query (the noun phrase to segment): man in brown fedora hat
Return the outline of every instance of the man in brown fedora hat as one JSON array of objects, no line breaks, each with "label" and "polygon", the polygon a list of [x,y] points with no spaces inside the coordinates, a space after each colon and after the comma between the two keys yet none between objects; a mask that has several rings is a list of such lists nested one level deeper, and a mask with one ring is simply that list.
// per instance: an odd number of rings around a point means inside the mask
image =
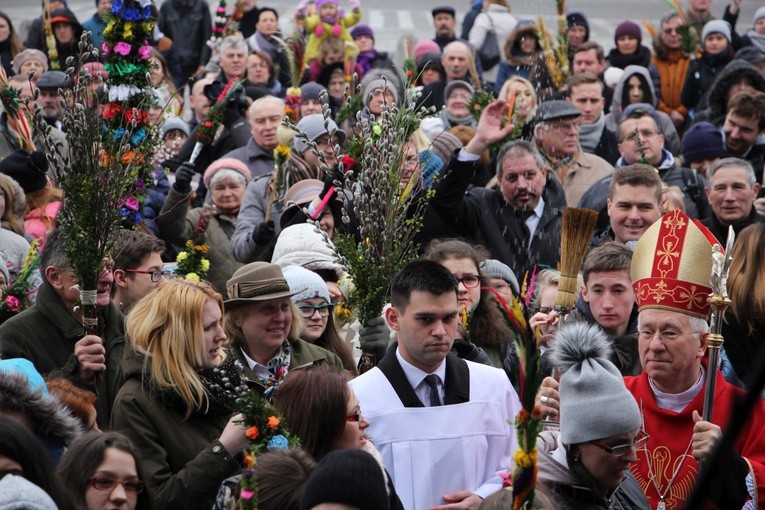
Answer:
[{"label": "man in brown fedora hat", "polygon": [[226,333],[231,342],[231,352],[243,364],[245,376],[252,384],[268,396],[287,376],[290,370],[307,368],[316,365],[325,364],[337,371],[343,371],[342,362],[337,356],[318,346],[309,343],[299,338],[300,325],[299,320],[300,315],[290,297],[298,292],[292,292],[279,266],[264,262],[255,262],[239,268],[227,282],[226,319]]}]

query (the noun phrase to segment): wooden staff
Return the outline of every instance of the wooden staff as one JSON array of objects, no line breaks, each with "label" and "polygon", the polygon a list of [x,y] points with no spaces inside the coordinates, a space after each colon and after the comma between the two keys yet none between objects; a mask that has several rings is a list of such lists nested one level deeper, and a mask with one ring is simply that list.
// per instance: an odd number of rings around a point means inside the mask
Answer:
[{"label": "wooden staff", "polygon": [[719,352],[724,342],[724,338],[721,333],[722,321],[725,311],[731,303],[727,290],[727,281],[730,265],[735,233],[732,226],[729,226],[725,253],[719,244],[715,244],[712,249],[712,255],[713,261],[711,279],[712,293],[708,299],[711,306],[710,324],[710,332],[707,337],[709,360],[705,386],[704,403],[702,418],[706,421],[711,421],[714,402],[714,396],[717,367],[719,359]]}]

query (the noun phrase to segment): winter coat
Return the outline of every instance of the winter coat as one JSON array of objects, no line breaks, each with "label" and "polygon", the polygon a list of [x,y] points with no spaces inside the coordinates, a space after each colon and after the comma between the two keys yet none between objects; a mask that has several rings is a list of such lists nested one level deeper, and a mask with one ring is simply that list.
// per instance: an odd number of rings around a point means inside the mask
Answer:
[{"label": "winter coat", "polygon": [[91,43],[95,48],[100,49],[103,41],[103,32],[107,25],[105,21],[100,16],[97,11],[93,16],[83,23],[83,29],[90,32],[90,39]]},{"label": "winter coat", "polygon": [[0,66],[2,66],[7,76],[11,76],[15,74],[12,68],[12,63],[14,56],[11,47],[11,41],[9,37],[6,41],[0,42]]},{"label": "winter coat", "polygon": [[[612,174],[614,170],[613,166],[603,159],[595,155],[582,151],[581,147],[574,156],[567,166],[567,170],[563,178],[561,179],[566,199],[566,204],[572,206],[579,203],[581,198],[589,188],[601,179]],[[548,171],[556,171],[553,163],[548,161]],[[560,178],[560,175],[556,173],[556,177]]]},{"label": "winter coat", "polygon": [[453,157],[442,179],[436,184],[435,193],[428,206],[458,235],[485,246],[493,257],[508,265],[520,279],[537,264],[556,267],[560,260],[560,241],[563,209],[566,205],[563,188],[557,178],[549,173],[542,197],[545,202],[543,214],[532,239],[528,239],[528,230],[524,222],[506,202],[500,191],[486,188],[473,188],[465,192],[477,168],[477,162],[460,161]]},{"label": "winter coat", "polygon": [[32,430],[41,441],[50,455],[54,466],[58,463],[66,447],[83,433],[82,424],[58,398],[31,386],[26,374],[16,371],[0,371],[0,409],[13,411],[30,420],[32,424]]},{"label": "winter coat", "polygon": [[228,412],[220,414],[212,412],[192,414],[188,419],[184,419],[184,414],[166,405],[157,394],[146,388],[152,378],[150,373],[143,374],[144,357],[131,347],[125,350],[124,365],[126,381],[116,398],[112,420],[112,428],[127,435],[135,446],[146,477],[144,481],[153,492],[156,508],[210,509],[221,482],[241,469],[239,463],[231,457],[218,439],[231,416]]},{"label": "winter coat", "polygon": [[559,446],[559,431],[544,431],[537,437],[539,481],[543,486],[554,507],[559,510],[576,510],[619,509],[646,510],[650,507],[637,481],[629,471],[625,471],[620,485],[611,493],[595,491],[587,482],[583,480],[567,465],[563,465],[553,457],[553,453]]},{"label": "winter coat", "polygon": [[706,94],[706,109],[697,112],[695,122],[707,121],[718,127],[722,127],[726,116],[728,100],[728,93],[732,86],[743,79],[748,80],[757,91],[765,92],[765,77],[762,72],[751,64],[741,59],[735,59],[725,66],[719,73]]},{"label": "winter coat", "polygon": [[68,379],[77,386],[97,394],[98,398],[95,404],[98,416],[98,426],[107,429],[113,402],[122,382],[121,358],[124,347],[124,317],[113,303],[99,311],[99,324],[106,351],[106,371],[99,381],[85,380],[77,376],[78,361],[74,353],[74,345],[85,335],[82,325],[71,315],[50,283],[44,281],[39,290],[37,302],[31,307],[5,322],[0,328],[0,359],[23,358],[30,360],[42,375],[50,378],[59,377]]},{"label": "winter coat", "polygon": [[154,183],[149,189],[146,197],[142,205],[141,214],[143,222],[152,232],[154,235],[158,236],[158,230],[157,219],[171,187],[169,180],[164,169],[173,166],[173,171],[177,169],[178,163],[174,161],[170,160],[155,166],[152,175]]},{"label": "winter coat", "polygon": [[679,49],[668,49],[662,41],[658,32],[653,41],[655,53],[652,61],[656,68],[659,77],[660,87],[660,98],[657,105],[657,109],[669,115],[672,111],[676,111],[687,118],[688,110],[681,102],[681,96],[690,62],[690,56],[684,53]]},{"label": "winter coat", "polygon": [[722,329],[722,334],[725,340],[723,347],[736,374],[747,386],[754,384],[755,379],[758,375],[756,361],[759,357],[761,351],[765,345],[762,340],[765,336],[765,327],[761,319],[754,332],[750,333],[747,327],[739,322],[732,309],[728,308],[725,314]]},{"label": "winter coat", "polygon": [[159,13],[158,22],[158,28],[166,36],[173,40],[173,45],[176,49],[179,62],[184,74],[184,80],[201,66],[205,65],[209,59],[211,53],[207,43],[212,33],[212,20],[209,6],[206,0],[169,0],[162,3]]},{"label": "winter coat", "polygon": [[[622,99],[626,89],[628,80],[634,75],[638,76],[643,84],[644,92],[642,103],[646,103],[656,108],[658,104],[656,90],[647,69],[641,66],[628,66],[617,83],[614,90],[610,111],[606,116],[606,124],[605,128],[617,134],[618,140],[618,127],[621,114],[628,105],[623,103]],[[679,154],[681,149],[681,142],[674,124],[668,114],[658,110],[653,114],[658,126],[665,139],[665,147],[673,154]]]},{"label": "winter coat", "polygon": [[[701,221],[711,232],[722,246],[725,246],[727,242],[729,224],[721,222],[713,211],[711,215]],[[755,223],[765,221],[763,217],[758,215],[753,205],[748,216],[739,221],[732,224],[736,237],[745,228]]]},{"label": "winter coat", "polygon": [[705,93],[710,89],[716,77],[731,60],[732,56],[730,50],[726,50],[716,55],[710,55],[705,52],[698,58],[691,61],[687,73],[681,95],[681,101],[684,106],[690,110],[701,110],[706,107]]},{"label": "winter coat", "polygon": [[[0,256],[3,259],[9,274],[12,280],[16,276],[23,266],[30,244],[25,238],[7,229],[0,228]],[[33,271],[28,281],[35,287],[39,287],[42,281],[39,271]]]},{"label": "winter coat", "polygon": [[[235,228],[236,218],[216,211],[210,218],[206,239],[209,250],[207,255],[210,265],[207,277],[210,282],[217,291],[225,295],[226,289],[226,282],[242,264],[236,261],[231,253],[231,238]],[[194,237],[195,228],[202,213],[202,208],[191,209],[189,199],[191,193],[185,194],[171,188],[160,213],[157,222],[160,237],[167,242],[181,247],[190,239]]]},{"label": "winter coat", "polygon": [[[501,55],[504,46],[504,42],[513,32],[518,24],[517,20],[510,12],[510,8],[497,4],[491,4],[487,5],[482,13],[478,14],[470,31],[468,39],[470,43],[476,50],[476,59],[489,31],[494,30],[499,51]],[[482,74],[483,80],[489,83],[495,83],[497,78],[498,64],[489,69],[484,69]]]},{"label": "winter coat", "polygon": [[48,225],[41,219],[42,213],[41,208],[37,208],[29,212],[24,219],[26,236],[30,238],[44,240],[50,230],[52,230],[55,224],[55,218],[62,204],[61,200],[48,203],[45,207],[45,213],[49,221]]},{"label": "winter coat", "polygon": [[[516,27],[503,43],[503,58],[498,65],[497,76],[495,82],[495,93],[498,94],[502,86],[506,81],[514,76],[519,76],[528,80],[533,65],[539,53],[542,49],[538,39],[535,25],[531,24],[524,24]],[[520,42],[524,36],[533,36],[537,40],[535,52],[530,54],[521,53]]]},{"label": "winter coat", "polygon": [[251,173],[252,179],[274,172],[274,150],[264,150],[257,144],[253,138],[250,138],[246,145],[233,150],[221,157],[226,158],[233,158],[239,160],[247,166]]},{"label": "winter coat", "polygon": [[[291,356],[290,357],[290,372],[296,370],[305,369],[320,366],[325,366],[334,371],[340,373],[345,373],[342,362],[336,355],[321,347],[307,342],[301,339],[290,339]],[[237,345],[232,345],[228,351],[228,355],[233,355],[242,364],[245,377],[250,387],[262,393],[266,390],[265,386],[255,372],[250,368],[241,348]]]}]

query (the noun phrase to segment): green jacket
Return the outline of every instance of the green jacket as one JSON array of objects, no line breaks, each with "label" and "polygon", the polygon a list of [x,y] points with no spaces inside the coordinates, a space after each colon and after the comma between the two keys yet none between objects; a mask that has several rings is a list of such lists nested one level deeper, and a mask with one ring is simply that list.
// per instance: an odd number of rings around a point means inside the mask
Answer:
[{"label": "green jacket", "polygon": [[121,363],[124,346],[124,316],[113,303],[101,311],[99,321],[106,350],[106,373],[96,382],[77,377],[78,360],[74,354],[74,346],[84,335],[83,327],[69,312],[52,286],[45,280],[39,289],[36,304],[0,325],[0,359],[25,358],[33,363],[37,371],[47,378],[66,378],[79,387],[96,393],[98,397],[96,402],[97,422],[101,429],[109,428],[110,412],[114,399],[122,383]]},{"label": "green jacket", "polygon": [[239,463],[229,455],[218,439],[230,418],[231,414],[194,414],[185,421],[183,414],[170,409],[161,401],[154,398],[142,383],[143,373],[143,357],[129,346],[125,351],[123,366],[126,380],[116,397],[111,423],[112,429],[125,433],[134,443],[146,477],[145,481],[153,493],[156,508],[193,509],[209,510],[212,506],[221,482],[241,470]]},{"label": "green jacket", "polygon": [[[339,372],[344,372],[344,368],[339,357],[323,348],[300,339],[290,340],[290,344],[292,349],[290,363],[290,371],[308,368],[317,365],[327,365],[333,370]],[[251,387],[257,388],[261,393],[265,391],[265,387],[255,372],[250,367],[241,350],[238,346],[232,346],[229,350],[229,355],[233,354],[243,366],[243,371],[244,375]]]},{"label": "green jacket", "polygon": [[[210,267],[207,278],[216,290],[226,296],[226,283],[237,269],[243,265],[235,260],[231,252],[231,238],[235,229],[236,218],[220,213],[216,213],[211,216],[206,236],[209,249],[208,256]],[[189,198],[190,194],[182,194],[171,188],[159,214],[157,221],[160,237],[167,242],[183,248],[187,240],[192,239],[198,222],[202,212],[202,208],[190,209]]]}]

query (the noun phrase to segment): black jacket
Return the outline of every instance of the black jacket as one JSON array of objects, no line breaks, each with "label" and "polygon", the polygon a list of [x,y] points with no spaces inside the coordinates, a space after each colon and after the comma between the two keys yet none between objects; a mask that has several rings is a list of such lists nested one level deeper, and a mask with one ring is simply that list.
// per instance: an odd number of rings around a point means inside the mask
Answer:
[{"label": "black jacket", "polygon": [[[724,223],[713,213],[709,216],[701,221],[713,234],[723,247],[726,245],[728,233],[728,224]],[[746,218],[732,224],[736,236],[745,228],[750,225],[757,222],[762,222],[765,218],[760,217],[757,213],[753,205],[749,214]]]},{"label": "black jacket", "polygon": [[484,188],[466,190],[477,168],[477,163],[458,161],[456,153],[449,164],[444,177],[437,185],[435,195],[428,206],[460,235],[487,248],[493,257],[508,265],[520,279],[537,264],[556,267],[560,259],[560,246],[563,209],[566,205],[562,184],[550,173],[543,192],[545,204],[543,215],[532,239],[524,222],[506,202],[500,191]]},{"label": "black jacket", "polygon": [[179,62],[184,72],[195,71],[198,67],[206,64],[210,56],[210,50],[207,43],[212,33],[212,20],[208,3],[204,0],[168,0],[161,5],[159,14],[158,27],[166,36],[173,40],[175,49],[177,48]]}]

